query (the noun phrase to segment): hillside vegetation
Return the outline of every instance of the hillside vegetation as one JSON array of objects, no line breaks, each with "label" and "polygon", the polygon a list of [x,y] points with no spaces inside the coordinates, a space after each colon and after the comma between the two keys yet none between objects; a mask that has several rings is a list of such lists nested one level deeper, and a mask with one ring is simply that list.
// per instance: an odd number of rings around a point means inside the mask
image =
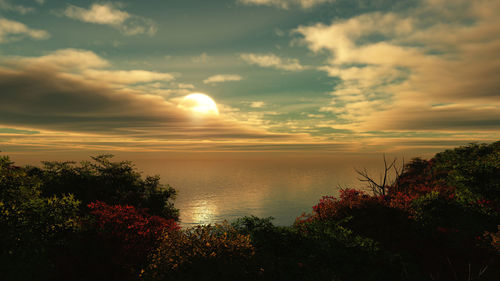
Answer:
[{"label": "hillside vegetation", "polygon": [[[110,155],[94,157],[92,161],[79,163],[44,162],[42,167],[18,167],[6,156],[0,157],[0,272],[2,280],[224,280],[306,280],[351,281],[420,280],[439,281],[500,280],[500,141],[490,144],[474,144],[438,153],[430,160],[414,159],[396,172],[395,181],[376,182],[360,171],[373,193],[347,188],[341,190],[339,197],[325,196],[313,207],[311,212],[298,217],[293,225],[285,227],[273,225],[272,218],[242,217],[235,222],[181,229],[178,225],[178,211],[174,206],[175,190],[167,185],[161,185],[158,177],[142,177],[130,162],[113,162]],[[394,167],[386,164],[386,171]]]}]

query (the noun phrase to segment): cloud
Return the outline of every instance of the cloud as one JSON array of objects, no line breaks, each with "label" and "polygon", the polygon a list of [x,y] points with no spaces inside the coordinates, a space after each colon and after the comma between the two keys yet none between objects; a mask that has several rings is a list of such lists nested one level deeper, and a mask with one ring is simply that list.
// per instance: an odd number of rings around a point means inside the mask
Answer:
[{"label": "cloud", "polygon": [[156,81],[169,81],[174,79],[174,75],[169,73],[164,73],[154,72],[142,70],[133,70],[125,71],[121,70],[117,71],[101,70],[85,70],[82,75],[90,79],[102,81],[115,84],[131,84],[144,83]]},{"label": "cloud", "polygon": [[198,56],[193,57],[191,60],[192,62],[197,63],[206,63],[211,60],[210,56],[206,55],[208,54],[204,52]]},{"label": "cloud", "polygon": [[389,127],[395,130],[442,130],[445,128],[451,131],[468,131],[472,130],[480,132],[485,131],[497,131],[500,126],[500,109],[498,105],[492,106],[485,105],[483,106],[469,106],[463,104],[459,105],[437,106],[422,106],[411,108],[395,108],[375,115],[376,119],[369,119],[363,124],[363,128],[370,128],[373,130],[385,129]]},{"label": "cloud", "polygon": [[[474,131],[498,131],[500,106],[500,81],[496,74],[500,72],[500,19],[491,12],[500,9],[500,1],[466,1],[426,0],[420,6],[400,14],[389,12],[377,12],[365,14],[348,19],[336,20],[329,24],[322,23],[298,27],[294,32],[302,36],[302,41],[313,53],[326,52],[330,56],[325,65],[317,68],[342,81],[331,93],[332,97],[330,104],[322,107],[320,111],[333,113],[342,127],[359,131],[375,128],[381,130],[430,130],[453,131],[461,130]],[[435,107],[436,104],[453,104],[452,108]]]},{"label": "cloud", "polygon": [[272,67],[278,69],[289,71],[301,71],[307,68],[299,63],[298,59],[283,59],[273,54],[260,54],[246,53],[239,56],[245,61],[250,64],[257,65],[263,67]]},{"label": "cloud", "polygon": [[145,34],[154,35],[157,30],[155,23],[149,19],[134,15],[128,13],[119,9],[121,5],[108,3],[106,4],[92,4],[89,9],[84,8],[72,5],[70,5],[62,12],[66,17],[85,22],[104,25],[108,25],[119,30],[126,35],[132,35]]},{"label": "cloud", "polygon": [[239,75],[235,74],[220,74],[212,76],[211,76],[204,80],[203,83],[208,84],[219,83],[224,82],[235,81],[239,81],[243,79],[244,78]]},{"label": "cloud", "polygon": [[331,2],[335,2],[335,0],[238,0],[238,2],[246,5],[265,6],[272,6],[277,7],[283,9],[288,9],[292,6],[300,6],[301,8],[308,9],[318,5]]},{"label": "cloud", "polygon": [[47,67],[51,69],[55,69],[67,71],[74,70],[82,70],[92,68],[100,68],[109,66],[109,62],[90,51],[78,49],[61,49],[40,57],[14,57],[6,60],[11,64],[19,64],[29,66],[36,68]]},{"label": "cloud", "polygon": [[251,108],[262,108],[265,104],[265,102],[261,101],[253,101],[255,102],[251,102],[250,105]]},{"label": "cloud", "polygon": [[13,57],[5,59],[5,63],[12,65],[22,65],[28,68],[38,69],[44,67],[51,71],[60,71],[68,75],[72,75],[76,74],[88,80],[105,82],[111,85],[131,85],[141,83],[149,83],[157,81],[170,81],[175,79],[175,75],[171,73],[165,73],[142,70],[103,70],[102,68],[110,66],[110,63],[96,54],[90,51],[78,49],[62,49],[40,57]]},{"label": "cloud", "polygon": [[[178,108],[176,99],[169,100],[144,90],[148,84],[137,87],[131,87],[124,77],[132,77],[135,72],[139,77],[133,82],[168,78],[172,78],[160,73],[144,71],[95,70],[94,74],[100,74],[103,79],[89,79],[88,75],[93,67],[102,67],[109,66],[106,60],[89,51],[71,49],[58,51],[41,57],[31,58],[17,58],[0,67],[0,128],[20,129],[40,132],[41,139],[17,139],[12,137],[10,144],[33,144],[60,147],[70,146],[97,147],[101,144],[121,143],[126,146],[143,146],[144,150],[153,145],[157,150],[162,145],[171,147],[173,143],[197,143],[201,140],[216,142],[242,140],[249,141],[280,140],[285,141],[295,139],[292,135],[271,133],[259,128],[247,126],[237,122],[225,119],[224,116],[208,116],[202,119],[193,117],[192,113]],[[79,63],[85,58],[89,58],[86,70]],[[162,83],[154,82],[148,88],[162,88]],[[122,87],[116,87],[115,83],[122,83]]]},{"label": "cloud", "polygon": [[31,13],[35,11],[34,8],[30,7],[26,7],[21,5],[15,5],[11,4],[8,0],[0,0],[0,10],[11,11],[16,12],[23,15],[26,14]]},{"label": "cloud", "polygon": [[35,29],[31,29],[24,24],[16,21],[9,20],[4,18],[0,18],[0,43],[4,43],[19,40],[25,37],[29,37],[33,39],[38,40],[46,39],[50,37],[50,35],[47,31]]},{"label": "cloud", "polygon": [[112,25],[122,25],[125,21],[131,17],[127,12],[121,11],[116,8],[110,4],[103,5],[99,4],[94,4],[88,9],[87,9],[76,6],[71,5],[67,7],[64,13],[67,17],[75,19],[86,22],[99,24]]},{"label": "cloud", "polygon": [[180,84],[177,84],[178,88],[183,89],[193,89],[196,87],[192,84],[182,83],[178,83]]}]

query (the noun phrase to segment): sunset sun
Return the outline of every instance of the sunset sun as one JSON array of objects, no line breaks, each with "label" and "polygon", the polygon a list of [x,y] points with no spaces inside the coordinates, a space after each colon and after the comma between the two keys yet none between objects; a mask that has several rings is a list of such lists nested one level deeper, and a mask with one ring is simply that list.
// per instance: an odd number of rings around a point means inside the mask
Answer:
[{"label": "sunset sun", "polygon": [[218,108],[215,102],[212,98],[205,94],[199,93],[193,93],[186,96],[182,100],[179,105],[180,108],[192,111],[193,113],[205,115],[218,115],[219,113]]}]

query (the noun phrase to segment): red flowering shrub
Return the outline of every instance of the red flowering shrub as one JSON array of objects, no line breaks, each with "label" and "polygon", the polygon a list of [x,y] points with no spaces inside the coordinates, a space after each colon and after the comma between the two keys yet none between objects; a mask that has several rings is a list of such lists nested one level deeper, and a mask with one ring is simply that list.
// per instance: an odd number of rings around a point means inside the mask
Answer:
[{"label": "red flowering shrub", "polygon": [[164,231],[172,231],[180,229],[173,218],[168,220],[157,216],[152,216],[141,210],[139,210],[132,206],[124,205],[126,206],[118,205],[111,206],[97,200],[97,202],[87,204],[92,218],[93,225],[96,229],[101,237],[119,242],[123,245],[123,250],[137,253],[138,254],[145,254],[154,248],[156,242]]},{"label": "red flowering shrub", "polygon": [[363,207],[368,204],[375,204],[382,202],[380,198],[368,195],[362,191],[351,189],[342,189],[340,192],[340,199],[333,196],[323,196],[317,205],[313,206],[313,213],[310,215],[303,215],[297,219],[296,223],[299,223],[312,220],[336,220],[344,218],[349,215],[352,209],[358,209]]},{"label": "red flowering shrub", "polygon": [[90,216],[84,223],[87,232],[86,236],[88,240],[89,255],[96,254],[92,259],[92,264],[88,265],[92,270],[102,276],[110,276],[106,278],[118,278],[122,280],[132,279],[132,276],[137,276],[140,268],[146,264],[149,253],[157,247],[159,238],[166,232],[178,231],[179,227],[173,219],[168,220],[160,217],[150,215],[144,211],[128,205],[117,205],[111,206],[99,201],[87,205],[90,211]]}]

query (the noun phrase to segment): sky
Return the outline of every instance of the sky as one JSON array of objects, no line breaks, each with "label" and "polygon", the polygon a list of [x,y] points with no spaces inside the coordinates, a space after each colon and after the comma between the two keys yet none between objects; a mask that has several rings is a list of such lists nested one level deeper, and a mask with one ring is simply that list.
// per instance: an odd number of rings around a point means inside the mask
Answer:
[{"label": "sky", "polygon": [[[214,0],[74,1],[50,0],[0,0],[0,150],[8,154],[26,155],[39,152],[206,152],[303,152],[310,153],[422,151],[438,150],[474,142],[498,141],[500,133],[500,0]],[[212,98],[218,109],[207,114],[198,112],[186,104],[185,95],[202,92]]]}]

